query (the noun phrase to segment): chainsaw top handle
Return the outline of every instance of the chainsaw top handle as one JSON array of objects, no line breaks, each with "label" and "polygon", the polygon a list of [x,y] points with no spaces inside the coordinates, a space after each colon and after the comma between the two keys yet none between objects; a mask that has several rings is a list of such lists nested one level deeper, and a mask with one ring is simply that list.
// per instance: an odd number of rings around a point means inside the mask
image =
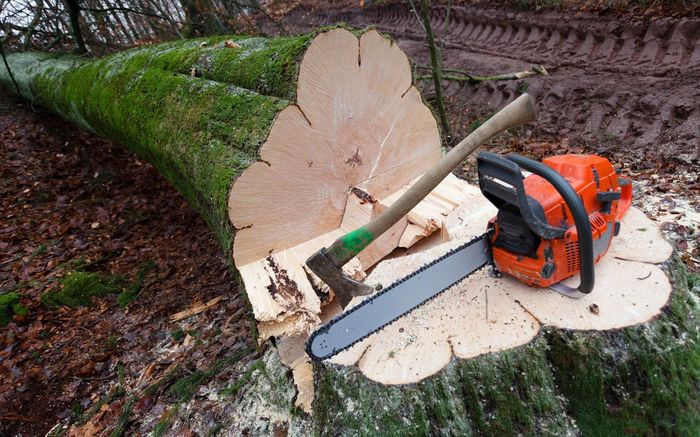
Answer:
[{"label": "chainsaw top handle", "polygon": [[536,234],[545,239],[562,238],[567,228],[554,226],[547,223],[545,215],[540,204],[525,193],[523,182],[522,168],[541,177],[550,183],[563,198],[572,215],[578,236],[581,281],[576,290],[562,284],[556,284],[557,291],[572,297],[578,297],[591,292],[595,284],[594,269],[594,253],[592,232],[588,214],[581,199],[564,177],[546,165],[516,154],[511,154],[506,157],[487,152],[481,152],[478,157],[479,184],[484,195],[498,208],[507,203],[518,208],[528,227]]}]

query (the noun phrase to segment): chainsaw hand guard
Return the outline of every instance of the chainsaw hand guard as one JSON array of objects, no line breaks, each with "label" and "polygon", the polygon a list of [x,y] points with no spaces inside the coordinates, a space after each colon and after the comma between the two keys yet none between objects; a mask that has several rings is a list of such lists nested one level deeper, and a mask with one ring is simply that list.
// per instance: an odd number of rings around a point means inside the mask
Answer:
[{"label": "chainsaw hand guard", "polygon": [[580,197],[567,181],[553,169],[539,162],[514,154],[509,155],[505,158],[489,152],[481,152],[478,157],[478,167],[480,188],[486,197],[500,210],[507,205],[517,208],[528,228],[537,235],[545,239],[563,238],[567,228],[553,226],[548,223],[541,205],[533,199],[527,196],[523,183],[522,168],[541,177],[551,184],[561,196],[571,212],[578,236],[578,242],[581,282],[576,289],[560,283],[551,286],[554,290],[569,297],[578,298],[591,292],[595,283],[594,265],[595,261],[591,226],[587,212]]}]

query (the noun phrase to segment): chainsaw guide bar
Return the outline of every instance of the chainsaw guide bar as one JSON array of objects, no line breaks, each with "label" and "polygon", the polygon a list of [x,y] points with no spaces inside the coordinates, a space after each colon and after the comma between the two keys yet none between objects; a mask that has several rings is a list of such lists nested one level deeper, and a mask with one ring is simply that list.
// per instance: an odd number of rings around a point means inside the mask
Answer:
[{"label": "chainsaw guide bar", "polygon": [[312,334],[306,345],[306,351],[309,356],[317,360],[324,360],[334,356],[382,329],[417,308],[433,299],[450,287],[492,262],[490,243],[491,233],[487,232],[452,250],[396,282],[330,321]]}]

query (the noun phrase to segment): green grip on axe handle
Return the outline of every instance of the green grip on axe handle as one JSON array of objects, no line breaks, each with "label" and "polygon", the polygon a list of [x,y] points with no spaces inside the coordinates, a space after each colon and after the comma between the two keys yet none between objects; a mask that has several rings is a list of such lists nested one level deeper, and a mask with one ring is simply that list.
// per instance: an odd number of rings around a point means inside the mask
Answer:
[{"label": "green grip on axe handle", "polygon": [[358,254],[374,241],[375,235],[363,226],[351,232],[336,240],[329,248],[325,250],[325,254],[331,261],[335,265],[340,267],[346,263],[351,259]]}]

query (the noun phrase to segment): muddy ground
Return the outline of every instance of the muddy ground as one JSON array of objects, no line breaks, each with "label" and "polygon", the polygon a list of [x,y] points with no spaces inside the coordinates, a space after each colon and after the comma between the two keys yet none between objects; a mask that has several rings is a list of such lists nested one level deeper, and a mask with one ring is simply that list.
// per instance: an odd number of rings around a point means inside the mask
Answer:
[{"label": "muddy ground", "polygon": [[[0,284],[3,293],[16,292],[22,296],[9,324],[0,329],[0,435],[42,435],[59,423],[75,435],[142,434],[153,430],[167,434],[286,435],[287,418],[270,406],[268,415],[252,423],[238,417],[239,426],[230,422],[233,405],[247,405],[240,386],[259,380],[262,368],[275,368],[252,341],[251,322],[235,278],[203,221],[153,169],[114,144],[83,132],[40,109],[3,95],[0,101]],[[698,204],[700,200],[700,20],[680,17],[632,16],[583,12],[527,12],[468,7],[434,7],[431,16],[446,67],[483,75],[528,69],[531,64],[543,64],[550,74],[517,81],[476,84],[446,82],[448,112],[458,140],[501,106],[526,89],[538,99],[538,122],[490,144],[493,150],[519,152],[536,157],[554,153],[593,152],[610,157],[624,173],[637,180],[638,204],[661,223],[691,269],[700,265]],[[300,31],[342,21],[354,26],[374,25],[392,35],[414,63],[427,64],[428,54],[421,27],[412,11],[405,4],[360,7],[346,3],[334,6],[293,8],[282,21],[289,30]],[[40,295],[60,288],[61,280],[76,272],[119,282],[117,290],[91,299],[90,307],[50,307]],[[210,309],[180,321],[169,320],[175,313],[221,297]],[[429,81],[423,81],[424,94],[429,101],[434,94]],[[124,290],[134,295],[128,306],[119,303]],[[474,178],[469,163],[459,173],[467,178]]]}]

